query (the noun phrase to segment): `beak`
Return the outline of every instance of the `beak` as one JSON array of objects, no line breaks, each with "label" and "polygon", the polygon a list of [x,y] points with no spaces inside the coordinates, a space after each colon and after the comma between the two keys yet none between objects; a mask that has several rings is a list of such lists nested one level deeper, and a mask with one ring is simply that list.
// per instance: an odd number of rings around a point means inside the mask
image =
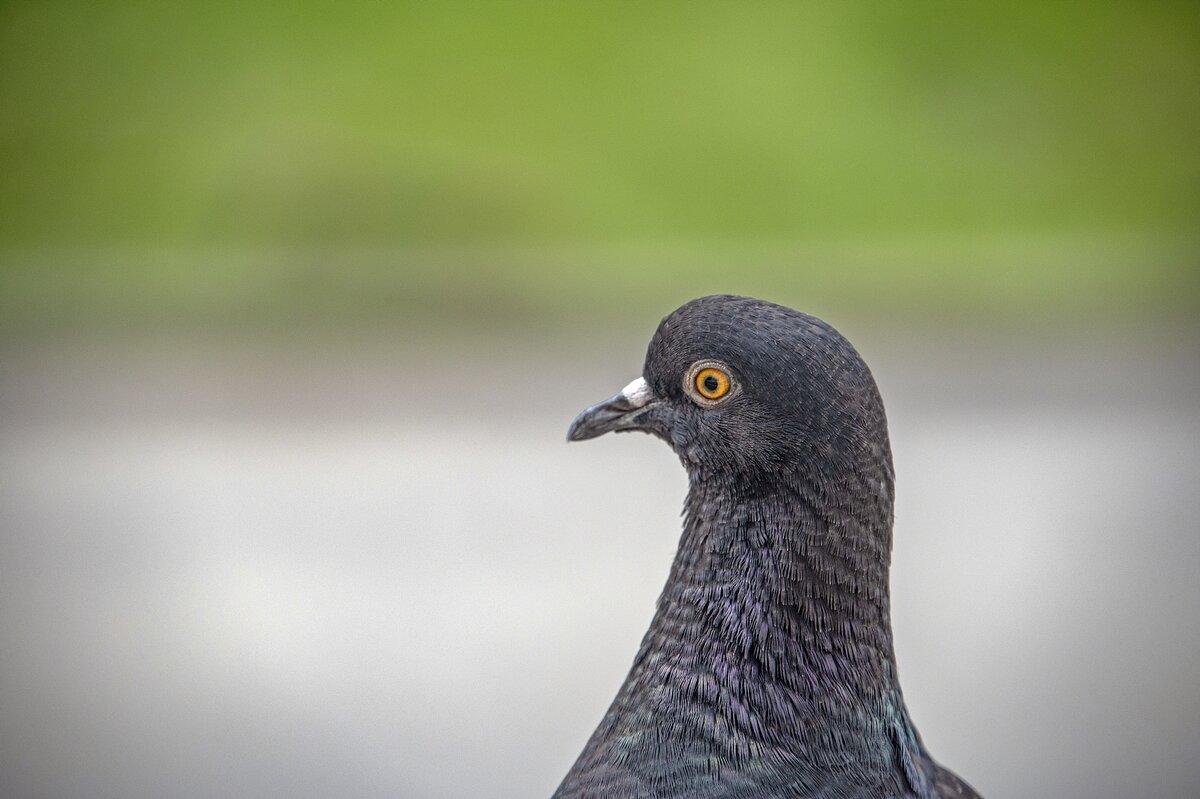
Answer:
[{"label": "beak", "polygon": [[579,441],[593,438],[608,432],[635,429],[639,428],[638,420],[642,414],[656,399],[645,380],[639,377],[628,384],[621,392],[606,400],[588,408],[578,415],[568,430],[567,437],[568,441]]}]

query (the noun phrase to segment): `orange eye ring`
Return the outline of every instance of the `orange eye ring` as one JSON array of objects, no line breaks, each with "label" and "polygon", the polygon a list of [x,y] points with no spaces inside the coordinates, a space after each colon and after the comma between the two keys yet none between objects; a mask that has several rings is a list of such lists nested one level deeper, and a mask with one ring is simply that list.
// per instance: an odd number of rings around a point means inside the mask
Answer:
[{"label": "orange eye ring", "polygon": [[732,382],[728,373],[718,368],[709,366],[701,369],[696,373],[693,383],[697,393],[706,400],[713,401],[720,400],[728,394],[732,386]]}]

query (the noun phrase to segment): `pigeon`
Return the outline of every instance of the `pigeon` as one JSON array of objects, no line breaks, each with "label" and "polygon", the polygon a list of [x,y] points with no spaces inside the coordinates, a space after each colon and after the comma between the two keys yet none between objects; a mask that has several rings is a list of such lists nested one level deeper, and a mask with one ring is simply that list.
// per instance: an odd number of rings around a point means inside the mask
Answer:
[{"label": "pigeon", "polygon": [[554,799],[876,799],[909,797],[979,799],[967,783],[931,759],[908,713],[897,677],[891,625],[888,577],[892,539],[894,473],[883,405],[872,375],[855,349],[829,323],[762,299],[723,295],[692,300],[663,319],[648,347],[643,373],[616,395],[583,411],[569,428],[568,441],[586,440],[611,431],[643,431],[670,444],[689,474],[683,528],[670,573],[629,674],[603,719],[554,795]]}]

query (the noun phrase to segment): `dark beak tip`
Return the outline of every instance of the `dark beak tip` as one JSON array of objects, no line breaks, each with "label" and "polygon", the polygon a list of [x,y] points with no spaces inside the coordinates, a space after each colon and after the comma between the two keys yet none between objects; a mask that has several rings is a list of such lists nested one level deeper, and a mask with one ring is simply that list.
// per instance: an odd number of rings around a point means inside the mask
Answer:
[{"label": "dark beak tip", "polygon": [[588,440],[596,437],[606,431],[602,428],[596,428],[594,410],[590,408],[577,416],[569,426],[566,436],[567,442],[574,442]]}]

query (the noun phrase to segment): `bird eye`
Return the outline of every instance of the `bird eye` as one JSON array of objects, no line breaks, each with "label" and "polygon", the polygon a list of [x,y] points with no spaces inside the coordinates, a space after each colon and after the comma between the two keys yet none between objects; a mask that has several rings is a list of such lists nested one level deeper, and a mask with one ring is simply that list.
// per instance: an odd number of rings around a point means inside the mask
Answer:
[{"label": "bird eye", "polygon": [[725,397],[731,389],[731,380],[728,373],[718,367],[708,366],[697,371],[693,379],[693,384],[697,393],[706,400],[715,401]]}]

